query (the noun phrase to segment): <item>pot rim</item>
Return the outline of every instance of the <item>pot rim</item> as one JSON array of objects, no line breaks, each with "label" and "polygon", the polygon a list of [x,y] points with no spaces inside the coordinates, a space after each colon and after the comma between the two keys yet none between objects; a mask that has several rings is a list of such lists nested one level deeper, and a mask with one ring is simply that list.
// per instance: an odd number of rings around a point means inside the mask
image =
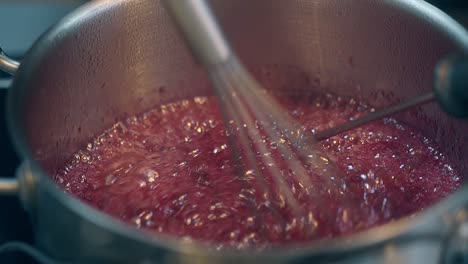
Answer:
[{"label": "pot rim", "polygon": [[[26,137],[19,122],[21,115],[21,102],[23,94],[27,89],[28,79],[39,67],[39,61],[51,51],[51,44],[87,19],[98,15],[106,9],[110,9],[114,5],[120,5],[125,4],[126,0],[90,1],[61,20],[41,37],[28,52],[26,58],[21,64],[11,87],[8,92],[7,111],[7,122],[10,136],[16,151],[22,159],[30,164],[32,172],[48,191],[59,201],[79,216],[101,228],[120,235],[146,244],[184,254],[211,257],[229,257],[240,258],[249,257],[266,258],[275,260],[305,257],[330,257],[377,247],[391,240],[404,239],[408,231],[425,222],[430,221],[450,210],[460,207],[468,200],[465,194],[468,193],[468,186],[464,186],[457,191],[431,207],[412,217],[405,217],[396,221],[343,237],[313,241],[299,248],[284,248],[259,252],[243,251],[224,249],[217,251],[210,250],[210,247],[201,242],[185,243],[173,236],[161,234],[155,235],[147,234],[104,213],[71,196],[60,189],[33,158],[32,154],[26,143]],[[468,53],[468,33],[461,25],[446,14],[425,1],[384,0],[387,4],[395,6],[410,13],[410,14],[428,22],[452,39],[462,51]]]}]

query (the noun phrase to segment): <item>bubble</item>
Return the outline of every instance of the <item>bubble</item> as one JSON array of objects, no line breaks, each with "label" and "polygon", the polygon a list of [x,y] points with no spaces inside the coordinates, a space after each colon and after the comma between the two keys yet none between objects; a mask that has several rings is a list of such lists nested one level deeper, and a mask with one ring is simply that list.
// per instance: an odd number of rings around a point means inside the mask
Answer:
[{"label": "bubble", "polygon": [[213,153],[216,154],[226,149],[227,147],[227,145],[225,144],[222,145],[218,147],[216,147],[213,149]]},{"label": "bubble", "polygon": [[201,152],[200,149],[196,149],[194,150],[193,150],[190,152],[189,153],[190,156],[195,157],[199,156]]},{"label": "bubble", "polygon": [[159,179],[159,173],[157,171],[150,169],[146,169],[143,171],[143,175],[146,177],[146,181],[150,183],[151,183],[155,182],[158,177]]}]

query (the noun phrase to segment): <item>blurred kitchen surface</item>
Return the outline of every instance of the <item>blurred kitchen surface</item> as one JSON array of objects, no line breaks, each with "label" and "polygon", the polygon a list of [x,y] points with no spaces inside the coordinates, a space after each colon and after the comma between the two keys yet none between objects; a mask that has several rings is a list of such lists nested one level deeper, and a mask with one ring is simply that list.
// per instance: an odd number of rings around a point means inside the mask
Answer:
[{"label": "blurred kitchen surface", "polygon": [[[0,0],[0,46],[4,49],[6,53],[20,60],[36,39],[54,23],[68,13],[87,1],[80,0]],[[27,217],[21,206],[15,197],[0,197],[0,245],[8,241],[17,240],[28,242],[32,241],[31,227]],[[11,77],[5,73],[0,73],[0,176],[13,176],[15,169],[18,165],[19,161],[13,150],[6,131],[5,116],[5,108],[6,90],[9,85]],[[430,0],[430,2],[438,6],[459,21],[468,28],[468,0]],[[16,254],[0,255],[0,263],[32,263],[28,258]]]},{"label": "blurred kitchen surface", "polygon": [[3,49],[14,56],[22,55],[41,34],[55,22],[69,12],[85,2],[85,1],[24,1],[9,1],[0,0],[0,43]]}]

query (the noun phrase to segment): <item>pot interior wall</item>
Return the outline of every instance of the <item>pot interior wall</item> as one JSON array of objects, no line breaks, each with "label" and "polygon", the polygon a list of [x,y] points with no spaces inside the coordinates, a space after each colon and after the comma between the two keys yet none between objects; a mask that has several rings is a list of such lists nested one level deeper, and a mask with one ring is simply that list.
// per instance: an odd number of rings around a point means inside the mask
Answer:
[{"label": "pot interior wall", "polygon": [[[13,93],[22,103],[15,106],[19,113],[17,117],[34,157],[52,172],[95,135],[108,128],[118,119],[147,110],[159,104],[181,98],[210,93],[210,87],[203,70],[194,63],[159,1],[151,0],[119,0],[115,1],[103,1],[93,11],[69,18],[53,30],[34,48],[30,57],[25,63],[30,65],[19,73]],[[421,5],[404,4],[399,1],[283,0],[255,0],[247,1],[226,0],[213,2],[216,13],[240,57],[254,69],[264,67],[282,76],[281,81],[267,85],[291,94],[299,92],[325,91],[367,100],[378,107],[431,90],[433,68],[438,59],[447,54],[464,50],[462,45],[466,38],[460,39],[449,29],[451,25],[439,25],[442,14],[432,9],[433,15],[427,16],[414,11]],[[468,125],[449,118],[433,104],[417,110],[398,116],[407,123],[419,127],[427,136],[435,138],[450,157],[458,162],[466,175],[468,171]]]}]

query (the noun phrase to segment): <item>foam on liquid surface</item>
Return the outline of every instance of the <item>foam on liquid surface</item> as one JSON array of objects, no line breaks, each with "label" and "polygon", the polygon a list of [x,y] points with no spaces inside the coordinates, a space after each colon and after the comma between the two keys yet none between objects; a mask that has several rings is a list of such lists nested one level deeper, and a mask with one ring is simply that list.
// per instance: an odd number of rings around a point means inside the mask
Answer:
[{"label": "foam on liquid surface", "polygon": [[[456,190],[461,184],[460,174],[434,143],[417,131],[393,119],[384,119],[321,142],[330,158],[343,172],[338,193],[331,189],[320,176],[311,173],[315,198],[305,195],[305,187],[292,180],[293,173],[279,163],[261,165],[277,167],[287,182],[295,197],[301,204],[304,214],[296,217],[278,192],[268,195],[260,187],[252,169],[248,168],[240,175],[235,175],[233,159],[221,114],[215,97],[198,97],[165,105],[143,114],[118,123],[74,155],[70,163],[55,176],[56,182],[69,192],[96,208],[141,229],[151,232],[162,232],[189,239],[199,239],[213,243],[218,248],[229,246],[237,248],[258,247],[306,241],[349,234],[388,222],[420,211]],[[320,130],[359,116],[370,108],[352,99],[323,95],[305,103],[294,100],[282,102],[292,116],[304,125],[306,131]],[[286,142],[269,142],[270,153],[257,153],[257,155],[275,155],[278,145]],[[272,179],[267,177],[270,187]]]}]

